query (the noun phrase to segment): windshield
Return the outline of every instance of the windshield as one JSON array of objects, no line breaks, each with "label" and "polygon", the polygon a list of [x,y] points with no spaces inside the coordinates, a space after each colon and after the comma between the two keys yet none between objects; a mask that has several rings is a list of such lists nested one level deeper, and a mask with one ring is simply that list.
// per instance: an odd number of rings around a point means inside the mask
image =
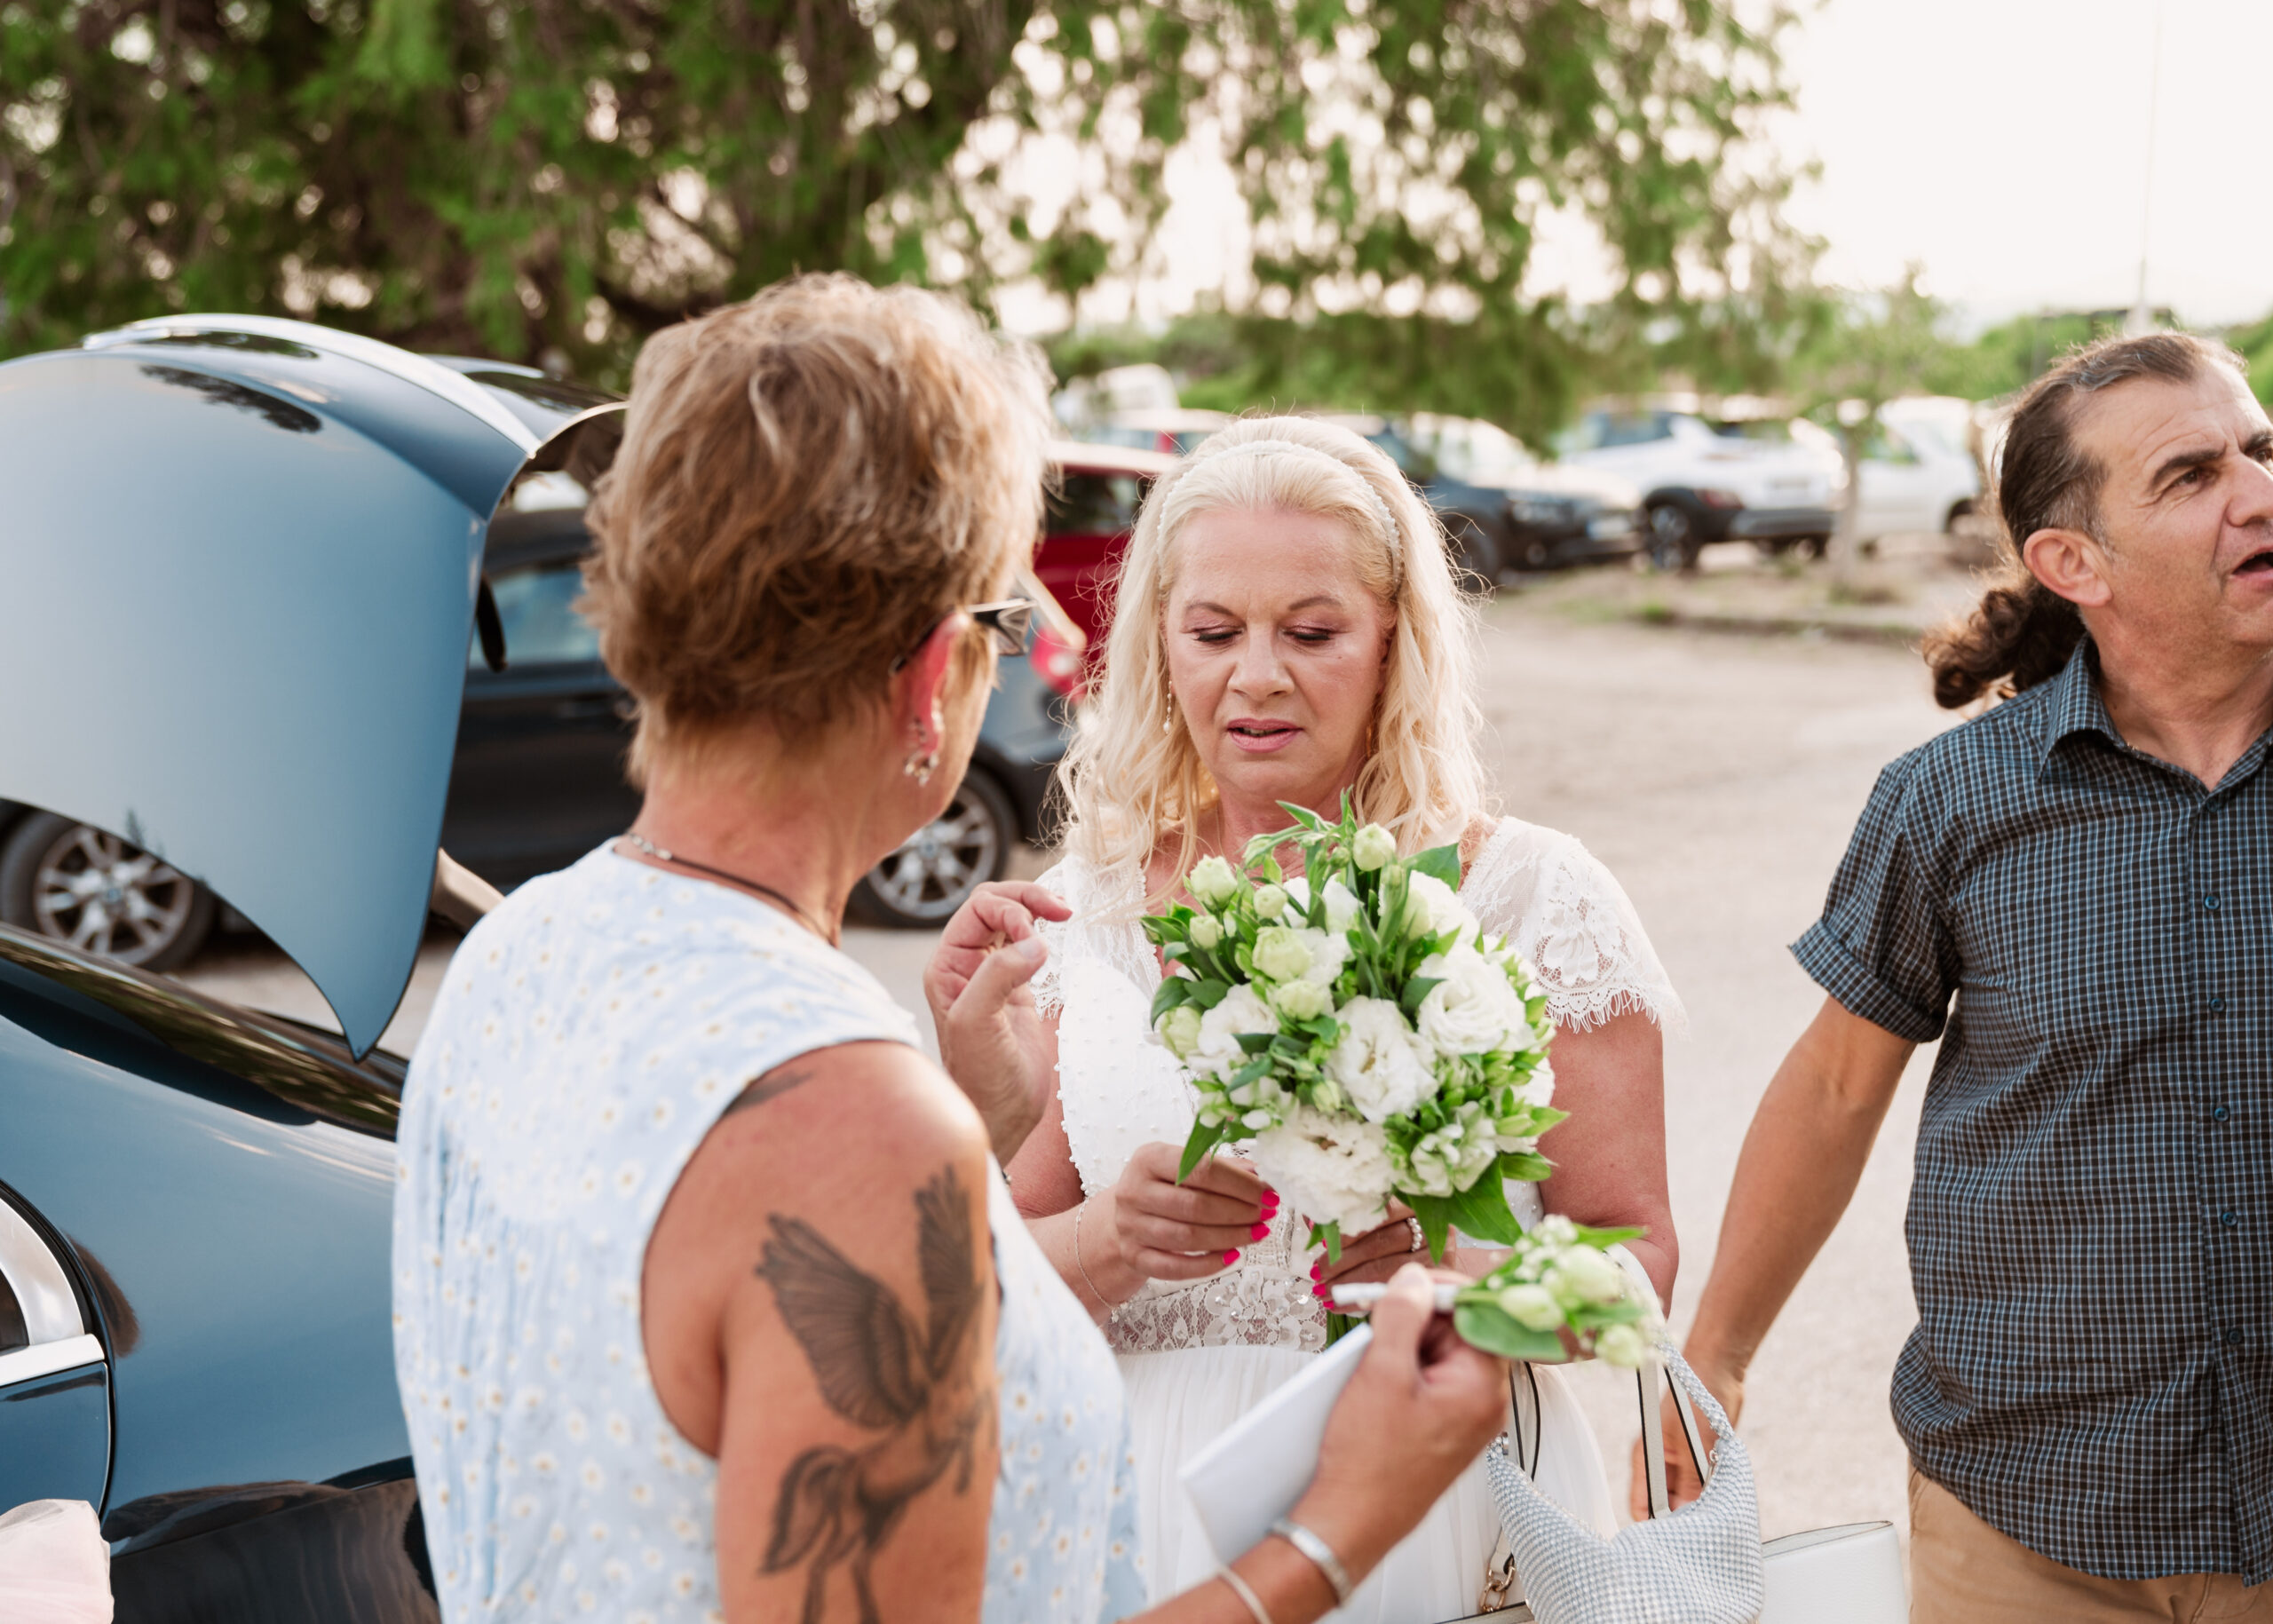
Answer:
[{"label": "windshield", "polygon": [[1536,473],[1537,462],[1518,440],[1493,424],[1471,419],[1437,419],[1425,424],[1417,418],[1414,426],[1414,440],[1427,451],[1437,466],[1455,479],[1475,485],[1504,485],[1525,479]]}]

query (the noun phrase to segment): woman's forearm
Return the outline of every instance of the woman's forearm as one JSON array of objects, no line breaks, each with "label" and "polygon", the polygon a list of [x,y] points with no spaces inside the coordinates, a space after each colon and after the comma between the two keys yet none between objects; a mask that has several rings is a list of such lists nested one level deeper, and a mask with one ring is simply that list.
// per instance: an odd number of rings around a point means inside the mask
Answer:
[{"label": "woman's forearm", "polygon": [[1842,1214],[1857,1185],[1913,1045],[1829,1002],[1786,1057],[1760,1102],[1740,1153],[1710,1276],[1688,1343],[1692,1360],[1742,1378],[1762,1340]]},{"label": "woman's forearm", "polygon": [[1097,1322],[1102,1323],[1113,1309],[1136,1294],[1146,1278],[1126,1264],[1112,1240],[1113,1192],[1107,1190],[1065,1211],[1041,1217],[1027,1217],[1027,1228],[1057,1272]]}]

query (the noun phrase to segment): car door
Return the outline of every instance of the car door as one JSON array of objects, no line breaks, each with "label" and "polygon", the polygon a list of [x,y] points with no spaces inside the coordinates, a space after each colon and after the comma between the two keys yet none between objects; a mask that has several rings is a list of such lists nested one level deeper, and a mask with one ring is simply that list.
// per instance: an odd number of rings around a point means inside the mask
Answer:
[{"label": "car door", "polygon": [[1860,484],[1857,533],[1867,538],[1904,531],[1939,530],[1942,517],[1934,511],[1932,472],[1909,439],[1890,425],[1880,424],[1870,436],[1858,468]]},{"label": "car door", "polygon": [[99,1509],[103,1504],[111,1459],[109,1371],[103,1347],[87,1323],[70,1271],[59,1254],[8,1191],[0,1186],[0,1511],[38,1499],[81,1500]]},{"label": "car door", "polygon": [[1049,495],[1044,540],[1036,556],[1036,573],[1052,595],[1080,625],[1093,654],[1104,649],[1113,611],[1112,594],[1121,557],[1144,494],[1144,480],[1133,472],[1066,467],[1060,487]]},{"label": "car door", "polygon": [[478,644],[469,651],[467,679],[441,844],[454,857],[502,888],[564,866],[630,824],[640,804],[623,772],[630,737],[630,699],[600,661],[597,635],[572,607],[580,591],[583,533],[580,519],[544,551],[499,556],[494,541],[488,577],[504,634],[506,669],[491,671]]}]

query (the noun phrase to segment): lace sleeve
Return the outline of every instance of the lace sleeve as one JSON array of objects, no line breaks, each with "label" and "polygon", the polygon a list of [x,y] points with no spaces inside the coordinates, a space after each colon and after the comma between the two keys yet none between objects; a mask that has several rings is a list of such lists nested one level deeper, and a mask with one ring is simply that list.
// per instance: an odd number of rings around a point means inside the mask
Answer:
[{"label": "lace sleeve", "polygon": [[1510,820],[1479,855],[1463,894],[1487,930],[1506,935],[1532,967],[1557,1026],[1582,1031],[1623,1014],[1640,1010],[1669,1033],[1686,1029],[1686,1013],[1625,891],[1605,866],[1575,838]]},{"label": "lace sleeve", "polygon": [[1056,893],[1075,909],[1075,918],[1065,922],[1037,921],[1036,930],[1049,951],[1047,958],[1029,984],[1041,1016],[1046,1019],[1057,1014],[1064,1004],[1064,963],[1073,930],[1079,924],[1083,898],[1077,895],[1081,867],[1080,859],[1068,856],[1042,874],[1037,883]]}]

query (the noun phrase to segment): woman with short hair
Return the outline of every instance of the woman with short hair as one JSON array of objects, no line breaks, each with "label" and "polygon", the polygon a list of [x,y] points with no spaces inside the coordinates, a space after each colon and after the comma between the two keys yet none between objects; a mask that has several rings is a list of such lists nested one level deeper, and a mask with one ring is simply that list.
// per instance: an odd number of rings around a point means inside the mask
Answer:
[{"label": "woman with short hair", "polygon": [[[1091,1624],[1143,1605],[1121,1393],[1107,1349],[1019,1223],[1000,1175],[1042,1108],[1023,1073],[971,1075],[969,1096],[922,1056],[912,1020],[836,944],[848,891],[881,857],[942,811],[970,754],[1000,650],[1021,646],[1028,604],[1012,595],[1038,529],[1047,420],[1041,368],[939,296],[812,277],[658,335],[639,356],[622,451],[594,499],[586,610],[640,712],[634,762],[646,800],[631,832],[513,894],[460,947],[412,1062],[400,1129],[394,1252],[397,1355],[435,1582],[446,1621],[598,1616],[617,1620],[945,1619]],[[1172,1620],[1309,1620],[1332,1605],[1337,1573],[1364,1573],[1494,1430],[1499,1367],[1450,1338],[1416,1270],[1339,1407],[1293,1541],[1274,1536],[1159,1616]],[[998,1002],[1044,955],[1029,931],[975,970],[972,996]]]},{"label": "woman with short hair", "polygon": [[[1484,812],[1470,606],[1458,586],[1443,531],[1384,453],[1347,429],[1311,418],[1274,416],[1223,429],[1159,479],[1147,497],[1123,563],[1102,676],[1065,769],[1071,809],[1065,860],[1034,886],[991,886],[951,923],[927,984],[950,1066],[1026,1065],[1052,1105],[1009,1169],[1020,1207],[1065,1280],[1104,1323],[1130,1391],[1143,1534],[1159,1596],[1204,1573],[1210,1556],[1176,1477],[1182,1462],[1325,1347],[1328,1287],[1384,1279],[1422,1250],[1420,1224],[1402,1217],[1344,1243],[1339,1264],[1305,1251],[1291,1213],[1238,1156],[1216,1156],[1180,1185],[1175,1176],[1195,1105],[1176,1059],[1148,1031],[1149,1005],[1163,969],[1140,927],[1203,855],[1239,858],[1252,837],[1287,827],[1287,802],[1335,818],[1346,792],[1359,817],[1393,830],[1403,852],[1458,843],[1468,906],[1529,960],[1554,1018],[1556,1103],[1574,1113],[1542,1145],[1557,1165],[1551,1181],[1508,1192],[1526,1224],[1551,1209],[1588,1224],[1647,1226],[1632,1248],[1668,1297],[1677,1260],[1666,1185],[1660,1024],[1680,1019],[1680,1005],[1627,897],[1605,867],[1569,835]],[[1499,1528],[1480,1470],[1470,1472],[1340,1617],[1379,1624],[1430,1624],[1472,1610]],[[1546,1429],[1540,1486],[1607,1533],[1612,1507],[1590,1430],[1549,1372],[1540,1372]],[[1032,987],[997,1009],[957,994],[973,947],[1034,916],[1053,952]],[[1500,1255],[1465,1247],[1449,1261],[1477,1274]]]}]

